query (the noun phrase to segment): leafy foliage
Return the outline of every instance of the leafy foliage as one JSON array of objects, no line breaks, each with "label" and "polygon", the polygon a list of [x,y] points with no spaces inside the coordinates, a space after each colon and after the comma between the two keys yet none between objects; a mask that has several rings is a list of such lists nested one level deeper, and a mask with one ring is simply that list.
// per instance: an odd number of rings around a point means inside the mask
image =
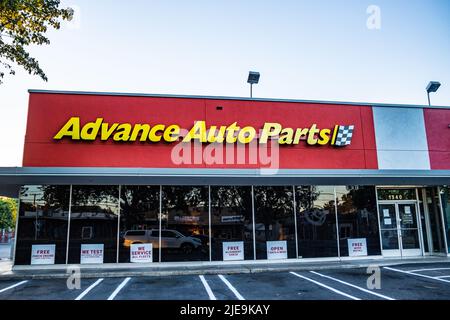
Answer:
[{"label": "leafy foliage", "polygon": [[17,215],[17,204],[16,200],[13,199],[0,197],[0,229],[4,229],[15,228],[15,223]]},{"label": "leafy foliage", "polygon": [[23,67],[30,74],[36,75],[47,81],[47,77],[39,65],[38,61],[27,52],[26,46],[33,45],[42,45],[51,43],[45,34],[50,26],[59,30],[61,20],[71,20],[73,15],[73,10],[69,8],[60,9],[60,0],[0,0],[0,85],[6,72],[12,75],[16,74],[13,68],[14,63]]}]

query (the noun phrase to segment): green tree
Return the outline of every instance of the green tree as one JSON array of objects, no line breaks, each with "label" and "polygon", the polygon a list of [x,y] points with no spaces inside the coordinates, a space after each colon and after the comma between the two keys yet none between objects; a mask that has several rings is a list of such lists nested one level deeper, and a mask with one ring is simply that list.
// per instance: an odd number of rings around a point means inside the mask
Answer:
[{"label": "green tree", "polygon": [[2,84],[5,71],[14,76],[13,63],[21,66],[30,74],[37,75],[47,82],[47,77],[39,65],[38,61],[27,52],[26,47],[33,44],[37,45],[50,44],[49,39],[44,36],[50,26],[59,30],[61,20],[71,20],[73,13],[72,8],[60,8],[60,0],[0,0],[0,84]]},{"label": "green tree", "polygon": [[17,215],[17,204],[16,200],[9,198],[0,197],[0,229],[10,229],[8,228],[14,229]]}]

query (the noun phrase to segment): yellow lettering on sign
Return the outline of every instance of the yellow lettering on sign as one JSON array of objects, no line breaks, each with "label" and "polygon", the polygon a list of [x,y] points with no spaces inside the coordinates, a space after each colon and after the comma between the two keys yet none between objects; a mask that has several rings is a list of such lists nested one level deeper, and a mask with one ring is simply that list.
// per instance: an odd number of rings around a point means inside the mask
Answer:
[{"label": "yellow lettering on sign", "polygon": [[63,138],[64,137],[69,137],[73,140],[79,140],[80,138],[80,118],[78,117],[71,117],[67,122],[61,129],[54,137],[55,140],[59,140]]},{"label": "yellow lettering on sign", "polygon": [[292,128],[286,128],[281,131],[281,132],[279,140],[278,139],[279,144],[292,144],[293,141],[294,131]]},{"label": "yellow lettering on sign", "polygon": [[320,145],[325,145],[329,143],[330,139],[331,130],[329,129],[322,129],[319,134],[319,138],[318,143]]},{"label": "yellow lettering on sign", "polygon": [[180,133],[180,127],[177,125],[169,125],[164,132],[163,137],[164,141],[169,142],[173,142],[177,141]]},{"label": "yellow lettering on sign", "polygon": [[131,124],[125,123],[127,124],[122,124],[117,127],[117,131],[113,138],[114,141],[127,141],[129,140],[132,128]]},{"label": "yellow lettering on sign", "polygon": [[148,137],[151,142],[157,142],[161,141],[162,136],[157,134],[158,132],[163,131],[164,131],[165,127],[165,125],[159,124],[156,125],[151,128],[151,129]]},{"label": "yellow lettering on sign", "polygon": [[314,145],[316,144],[318,139],[316,138],[316,134],[319,133],[320,129],[317,129],[317,125],[315,124],[313,124],[309,130],[308,138],[307,139],[307,143],[310,145]]},{"label": "yellow lettering on sign", "polygon": [[249,126],[246,126],[239,131],[238,138],[239,143],[244,144],[250,143],[255,137],[256,135],[256,131],[253,127]]},{"label": "yellow lettering on sign", "polygon": [[137,138],[140,133],[140,140],[141,142],[145,142],[146,141],[149,134],[150,129],[150,125],[146,124],[136,124],[134,127],[132,132],[129,141],[136,141]]},{"label": "yellow lettering on sign", "polygon": [[204,143],[205,141],[206,143],[206,125],[205,121],[197,121],[185,137],[184,136],[183,142],[189,142],[196,139],[200,142]]},{"label": "yellow lettering on sign", "polygon": [[261,145],[262,144],[266,144],[268,140],[269,136],[270,137],[278,136],[280,133],[282,129],[282,128],[281,124],[277,123],[265,123],[263,128],[260,140]]},{"label": "yellow lettering on sign", "polygon": [[110,127],[108,123],[102,123],[101,128],[101,140],[103,141],[107,141],[110,137],[114,131],[115,131],[119,124],[117,123],[113,123]]},{"label": "yellow lettering on sign", "polygon": [[81,131],[81,139],[83,140],[94,141],[96,138],[100,129],[101,123],[102,125],[103,118],[97,118],[95,122],[90,122],[84,125]]}]

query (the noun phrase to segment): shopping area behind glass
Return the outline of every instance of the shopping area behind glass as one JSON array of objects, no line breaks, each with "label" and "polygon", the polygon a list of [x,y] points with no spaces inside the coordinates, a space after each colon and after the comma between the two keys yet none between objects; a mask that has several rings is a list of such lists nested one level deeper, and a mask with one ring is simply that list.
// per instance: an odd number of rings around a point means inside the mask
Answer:
[{"label": "shopping area behind glass", "polygon": [[[101,256],[97,263],[129,263],[132,246],[138,244],[152,244],[151,262],[255,260],[324,258],[341,259],[350,258],[419,256],[437,254],[447,255],[447,240],[450,217],[450,191],[448,187],[307,186],[214,186],[106,185],[28,185],[21,188],[15,259],[15,265],[35,264],[32,259],[33,247],[54,247],[54,264],[93,263],[82,259],[82,252],[88,248],[100,248]],[[46,264],[41,256],[39,264]],[[231,247],[235,254],[228,254]]]}]

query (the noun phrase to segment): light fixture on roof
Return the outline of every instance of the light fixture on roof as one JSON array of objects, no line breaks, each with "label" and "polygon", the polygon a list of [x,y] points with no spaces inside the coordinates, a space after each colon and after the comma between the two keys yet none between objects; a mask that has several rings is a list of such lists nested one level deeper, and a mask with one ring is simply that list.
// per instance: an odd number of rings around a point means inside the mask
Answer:
[{"label": "light fixture on roof", "polygon": [[441,83],[436,81],[430,81],[426,88],[428,98],[428,102],[429,106],[431,106],[430,99],[430,93],[433,93],[437,91],[441,85]]},{"label": "light fixture on roof", "polygon": [[252,98],[252,88],[253,84],[257,84],[259,82],[260,74],[259,72],[251,71],[249,71],[249,73],[247,83],[251,84],[250,85],[250,98]]}]

